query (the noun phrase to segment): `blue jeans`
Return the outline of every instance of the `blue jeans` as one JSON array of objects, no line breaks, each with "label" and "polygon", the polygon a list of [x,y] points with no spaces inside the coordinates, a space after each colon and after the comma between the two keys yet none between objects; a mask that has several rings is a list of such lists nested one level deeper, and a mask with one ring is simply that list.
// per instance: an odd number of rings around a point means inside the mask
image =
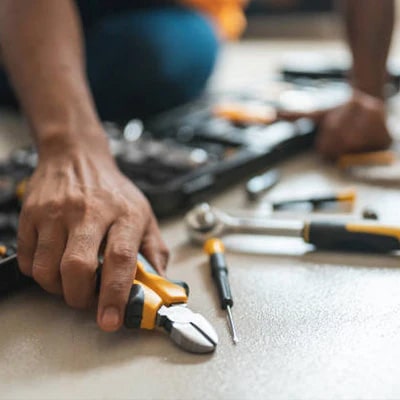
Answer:
[{"label": "blue jeans", "polygon": [[[133,117],[145,117],[189,101],[200,94],[213,70],[219,46],[214,30],[209,21],[200,13],[178,6],[149,6],[150,1],[142,2],[138,0],[134,1],[77,0],[83,23],[85,36],[87,71],[88,79],[100,117],[105,120],[124,121]],[[0,71],[0,105],[12,105],[17,104],[4,72]],[[137,3],[148,4],[143,6]]]}]

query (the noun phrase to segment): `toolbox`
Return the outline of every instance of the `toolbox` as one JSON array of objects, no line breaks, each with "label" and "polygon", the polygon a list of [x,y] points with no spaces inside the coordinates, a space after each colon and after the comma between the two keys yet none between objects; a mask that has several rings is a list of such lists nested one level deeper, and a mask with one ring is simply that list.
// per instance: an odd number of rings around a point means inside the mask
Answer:
[{"label": "toolbox", "polygon": [[[257,92],[251,88],[234,92],[210,94],[183,106],[163,113],[145,121],[133,120],[121,127],[113,123],[104,123],[109,140],[111,150],[121,171],[137,185],[149,200],[157,217],[167,217],[183,212],[196,204],[254,174],[292,156],[311,148],[316,130],[316,126],[311,120],[301,119],[295,122],[277,121],[269,123],[242,123],[216,114],[215,110],[222,104],[236,104],[274,109],[284,108],[289,109],[294,105],[308,109],[315,107],[330,107],[343,101],[349,93],[349,89],[346,85],[336,82],[315,83],[305,82],[295,84],[282,81],[282,89],[275,96],[270,96],[274,84],[270,82],[259,84]],[[31,174],[37,163],[37,155],[32,148],[16,150],[0,167],[0,179],[3,187],[8,187]],[[7,203],[11,209],[15,209],[15,203],[11,197],[7,202],[0,201],[0,211],[5,212]]]},{"label": "toolbox", "polygon": [[[267,125],[238,125],[212,115],[213,100],[202,99],[195,102],[165,113],[145,122],[133,120],[124,127],[119,127],[114,124],[105,124],[113,154],[121,171],[137,185],[149,199],[155,213],[159,217],[170,216],[183,211],[250,175],[311,147],[315,130],[314,124],[308,120],[302,120],[292,123],[282,121]],[[0,166],[0,172],[4,179],[11,176],[16,182],[32,173],[37,163],[37,156],[33,149],[20,149],[12,154],[8,161]]]}]

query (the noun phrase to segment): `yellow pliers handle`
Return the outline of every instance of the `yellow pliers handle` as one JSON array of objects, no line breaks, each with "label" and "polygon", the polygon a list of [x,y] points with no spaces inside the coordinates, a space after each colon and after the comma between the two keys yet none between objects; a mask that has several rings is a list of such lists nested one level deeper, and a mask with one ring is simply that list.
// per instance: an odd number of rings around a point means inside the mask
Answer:
[{"label": "yellow pliers handle", "polygon": [[160,276],[156,272],[146,260],[141,257],[137,264],[137,269],[136,276],[130,294],[125,313],[125,327],[132,328],[155,329],[157,320],[157,313],[162,306],[170,306],[174,304],[180,304],[187,303],[188,297],[187,293],[184,287],[170,281]]}]

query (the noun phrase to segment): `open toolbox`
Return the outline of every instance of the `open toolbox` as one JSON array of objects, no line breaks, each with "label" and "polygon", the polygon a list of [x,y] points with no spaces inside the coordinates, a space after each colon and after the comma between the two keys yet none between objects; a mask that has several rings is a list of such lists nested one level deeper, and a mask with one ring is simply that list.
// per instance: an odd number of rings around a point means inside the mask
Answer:
[{"label": "open toolbox", "polygon": [[[216,100],[202,99],[195,102],[160,115],[150,121],[131,120],[125,127],[120,128],[114,124],[105,124],[109,138],[111,150],[121,171],[133,181],[147,196],[157,216],[164,217],[178,213],[233,184],[249,175],[311,147],[315,126],[310,120],[300,120],[294,123],[280,121],[267,125],[259,124],[239,125],[213,115],[212,109]],[[37,156],[33,149],[21,149],[14,152],[6,162],[0,166],[0,172],[6,186],[8,180],[18,181],[32,173],[37,163]]]},{"label": "open toolbox", "polygon": [[[269,123],[258,121],[244,123],[235,121],[215,112],[222,103],[272,111],[281,108],[289,110],[295,108],[310,110],[316,107],[330,107],[345,100],[350,93],[347,84],[337,82],[293,83],[283,82],[267,82],[260,84],[257,91],[251,89],[228,93],[219,93],[207,96],[190,103],[156,116],[147,121],[133,120],[122,126],[110,123],[105,124],[111,150],[121,171],[137,185],[148,198],[157,217],[165,217],[179,213],[219,192],[242,179],[312,147],[316,126],[311,120],[301,119],[295,122],[280,121],[273,117]],[[37,156],[34,149],[18,149],[0,167],[0,189],[12,185],[32,173],[37,163]],[[276,91],[277,84],[281,88]],[[4,189],[3,196],[8,192]]]}]

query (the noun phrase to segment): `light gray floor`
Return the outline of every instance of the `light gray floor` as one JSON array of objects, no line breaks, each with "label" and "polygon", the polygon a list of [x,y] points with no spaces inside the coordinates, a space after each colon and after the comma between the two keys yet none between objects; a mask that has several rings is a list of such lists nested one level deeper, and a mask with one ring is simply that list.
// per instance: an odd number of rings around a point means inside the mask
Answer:
[{"label": "light gray floor", "polygon": [[[245,237],[231,237],[226,240],[232,287],[236,301],[233,311],[241,341],[236,347],[231,342],[224,313],[220,311],[205,257],[200,249],[188,244],[183,222],[177,218],[162,224],[162,232],[172,251],[169,276],[185,280],[191,285],[190,307],[204,314],[214,325],[220,337],[217,352],[211,356],[190,355],[176,348],[162,332],[121,332],[117,334],[103,334],[96,328],[93,312],[73,311],[54,298],[35,288],[0,302],[0,399],[95,399],[355,399],[400,398],[400,386],[398,375],[400,364],[400,262],[395,256],[348,255],[312,252],[298,240]],[[365,205],[374,206],[385,221],[399,224],[400,191],[393,189],[383,189],[347,180],[331,167],[323,164],[314,154],[307,154],[284,164],[282,181],[272,194],[285,196],[301,193],[305,188],[310,191],[353,186],[358,188],[359,197],[355,213]],[[316,48],[322,51],[343,52],[340,45],[272,42],[234,45],[226,50],[214,82],[214,87],[231,87],[271,72],[282,51],[303,48]],[[224,209],[247,208],[241,184],[220,196],[212,203]],[[15,140],[16,136],[7,141],[3,135],[3,149]]]}]

